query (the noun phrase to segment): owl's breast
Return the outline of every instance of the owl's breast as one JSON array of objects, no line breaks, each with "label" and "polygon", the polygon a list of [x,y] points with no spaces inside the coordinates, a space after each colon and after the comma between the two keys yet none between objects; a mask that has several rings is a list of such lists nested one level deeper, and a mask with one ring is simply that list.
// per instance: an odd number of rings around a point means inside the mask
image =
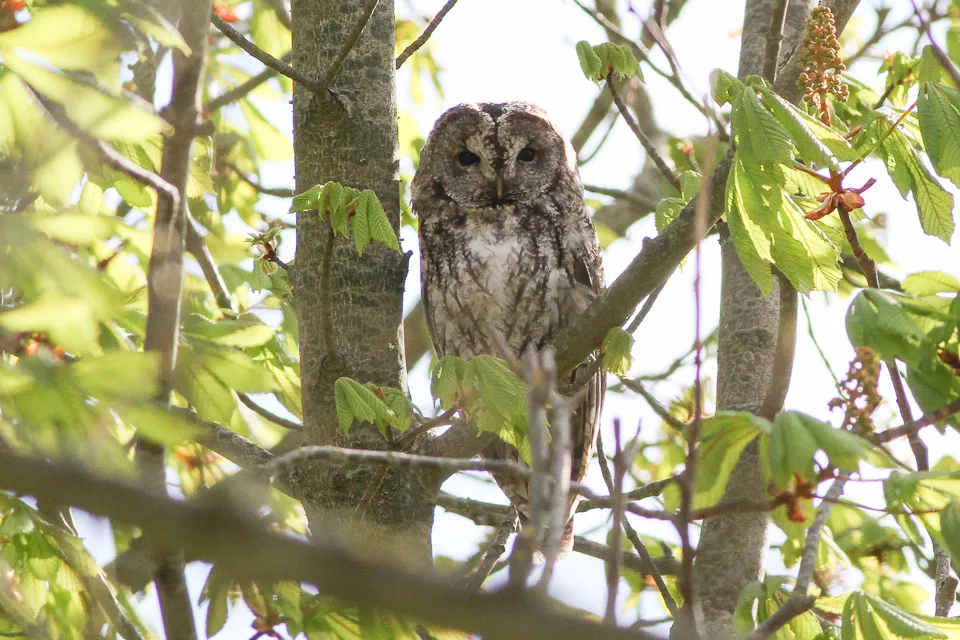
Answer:
[{"label": "owl's breast", "polygon": [[456,232],[448,235],[441,250],[425,240],[424,253],[424,294],[431,317],[435,345],[442,354],[469,357],[482,353],[497,353],[493,346],[496,336],[502,336],[514,351],[520,353],[529,343],[539,348],[557,324],[560,314],[560,302],[566,282],[560,267],[561,259],[556,243],[524,226],[516,215],[491,220],[481,216],[470,216]]}]

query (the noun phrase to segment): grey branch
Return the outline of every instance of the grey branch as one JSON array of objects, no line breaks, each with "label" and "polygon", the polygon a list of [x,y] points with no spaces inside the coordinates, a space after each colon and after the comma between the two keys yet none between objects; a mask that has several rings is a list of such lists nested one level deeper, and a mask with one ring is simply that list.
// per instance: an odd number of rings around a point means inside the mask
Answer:
[{"label": "grey branch", "polygon": [[[701,238],[696,233],[696,204],[700,194],[688,203],[677,217],[661,234],[644,242],[643,248],[607,291],[590,305],[576,324],[563,331],[555,340],[558,376],[564,376],[601,344],[609,329],[622,325],[633,311],[638,303],[664,282]],[[732,156],[728,156],[717,168],[709,181],[705,180],[702,189],[711,189],[713,203],[723,202],[723,195]],[[723,208],[714,207],[702,228],[709,229],[720,217]]]},{"label": "grey branch", "polygon": [[[265,82],[274,77],[278,73],[275,69],[268,66],[266,69],[233,88],[216,97],[204,105],[204,112],[210,114],[225,106],[243,98]],[[280,58],[280,62],[287,63],[292,59],[292,52],[289,51]]]},{"label": "grey branch", "polygon": [[597,625],[581,618],[550,612],[536,603],[506,593],[469,594],[449,582],[364,558],[347,546],[332,543],[321,535],[309,543],[265,530],[257,522],[224,508],[169,499],[124,482],[108,479],[77,467],[17,456],[7,451],[0,451],[0,486],[59,503],[75,505],[90,512],[141,526],[150,539],[184,550],[188,558],[217,563],[233,577],[268,581],[293,580],[313,584],[323,593],[349,601],[367,604],[440,625],[472,631],[489,638],[521,638],[536,640],[623,640],[652,639],[652,635]]},{"label": "grey branch", "polygon": [[266,66],[307,88],[316,95],[321,96],[326,93],[327,84],[318,82],[308,77],[302,72],[283,61],[273,57],[246,38],[216,14],[212,14],[212,22],[220,32],[247,53],[258,60]]},{"label": "grey branch", "polygon": [[640,127],[636,119],[623,100],[615,86],[612,74],[607,77],[607,86],[618,109],[631,130],[637,138],[649,158],[653,161],[660,172],[678,192],[683,190],[679,179],[662,158],[653,143]]},{"label": "grey branch", "polygon": [[396,69],[399,69],[408,58],[426,43],[448,12],[451,10],[458,0],[448,0],[427,26],[421,35],[408,46],[404,50],[396,59]]},{"label": "grey branch", "polygon": [[243,404],[262,417],[275,424],[289,430],[296,431],[303,431],[303,425],[293,421],[282,417],[268,410],[254,401],[245,393],[238,393],[238,397]]},{"label": "grey branch", "polygon": [[519,524],[518,514],[515,507],[510,507],[499,528],[493,541],[487,550],[481,563],[477,570],[467,583],[468,590],[477,590],[481,588],[484,582],[493,570],[500,558],[505,553],[507,540],[516,531]]}]

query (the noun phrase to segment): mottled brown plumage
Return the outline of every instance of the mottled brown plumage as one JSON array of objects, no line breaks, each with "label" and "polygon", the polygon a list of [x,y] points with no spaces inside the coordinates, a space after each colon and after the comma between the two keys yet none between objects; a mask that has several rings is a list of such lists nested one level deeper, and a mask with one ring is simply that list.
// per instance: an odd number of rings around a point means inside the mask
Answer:
[{"label": "mottled brown plumage", "polygon": [[[519,101],[502,104],[463,104],[441,115],[421,152],[420,165],[412,186],[412,205],[418,217],[421,248],[422,300],[436,353],[467,358],[481,354],[497,354],[493,336],[502,335],[515,354],[549,345],[560,330],[574,322],[604,286],[599,242],[585,205],[574,151],[537,106]],[[586,384],[586,393],[571,422],[573,448],[571,478],[581,482],[593,455],[604,388],[603,373],[596,373]],[[497,476],[497,482],[523,516],[529,516],[530,496],[526,480]],[[484,457],[520,461],[516,448],[498,440],[482,452]],[[572,516],[579,498],[574,497],[564,537],[564,552],[572,546]],[[581,364],[571,375],[572,381],[585,376],[590,363]]]}]

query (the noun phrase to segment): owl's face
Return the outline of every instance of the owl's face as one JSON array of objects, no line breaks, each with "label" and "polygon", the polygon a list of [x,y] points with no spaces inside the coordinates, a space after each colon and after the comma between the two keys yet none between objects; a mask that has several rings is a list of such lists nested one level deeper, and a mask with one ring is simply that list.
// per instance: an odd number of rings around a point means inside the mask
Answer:
[{"label": "owl's face", "polygon": [[420,192],[426,189],[435,190],[430,195],[439,195],[438,190],[461,206],[471,208],[495,208],[510,204],[522,204],[535,201],[565,178],[573,178],[578,184],[574,152],[567,141],[560,136],[540,108],[528,103],[510,102],[501,104],[488,103],[459,105],[445,112],[438,121],[421,153],[420,164],[414,184],[414,205]]}]

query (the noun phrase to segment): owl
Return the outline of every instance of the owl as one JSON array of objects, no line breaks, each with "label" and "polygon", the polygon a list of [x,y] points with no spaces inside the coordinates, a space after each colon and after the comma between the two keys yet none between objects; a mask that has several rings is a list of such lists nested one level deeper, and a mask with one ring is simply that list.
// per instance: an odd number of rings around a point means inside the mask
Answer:
[{"label": "owl", "polygon": [[[585,205],[575,154],[569,142],[557,131],[541,108],[526,102],[462,104],[445,112],[437,122],[421,152],[419,168],[412,183],[412,204],[419,221],[423,306],[436,354],[469,358],[482,354],[496,355],[499,335],[516,354],[550,345],[560,331],[575,322],[604,287],[599,241]],[[595,352],[589,362],[581,363],[563,383],[574,383],[582,389],[571,420],[572,481],[584,479],[594,450],[605,384],[603,373],[590,363],[600,355]],[[530,517],[529,480],[494,474],[497,483],[517,508],[522,521]],[[482,452],[483,457],[521,462],[517,449],[498,439]],[[573,516],[580,496],[572,496],[561,552],[567,553],[573,546]]]}]

